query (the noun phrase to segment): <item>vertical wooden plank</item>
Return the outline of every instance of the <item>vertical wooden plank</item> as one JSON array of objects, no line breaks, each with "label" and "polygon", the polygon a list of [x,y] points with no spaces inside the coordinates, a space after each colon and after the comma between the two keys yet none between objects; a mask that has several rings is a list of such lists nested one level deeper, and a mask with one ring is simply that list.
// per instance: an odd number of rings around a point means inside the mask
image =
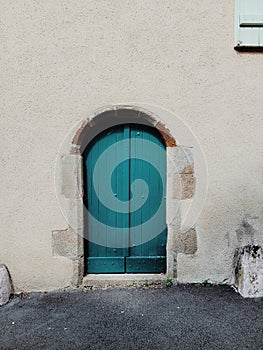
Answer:
[{"label": "vertical wooden plank", "polygon": [[[113,186],[113,192],[118,200],[122,201],[124,205],[125,213],[116,215],[116,227],[121,227],[125,229],[121,234],[117,233],[115,237],[116,241],[116,246],[123,246],[125,243],[125,248],[119,249],[117,250],[118,254],[124,256],[124,257],[128,255],[128,248],[127,244],[128,240],[129,216],[129,127],[126,125],[121,125],[116,130],[116,138],[115,142],[121,142],[119,147],[117,147],[114,161],[117,167],[114,176],[115,182]],[[117,214],[119,210],[118,204],[116,204],[115,209]],[[119,164],[118,158],[126,159]]]}]

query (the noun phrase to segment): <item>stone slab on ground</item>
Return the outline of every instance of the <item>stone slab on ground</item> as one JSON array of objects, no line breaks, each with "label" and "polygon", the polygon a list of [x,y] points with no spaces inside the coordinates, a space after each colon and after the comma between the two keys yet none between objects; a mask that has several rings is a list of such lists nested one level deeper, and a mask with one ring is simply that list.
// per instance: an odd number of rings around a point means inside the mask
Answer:
[{"label": "stone slab on ground", "polygon": [[166,276],[163,274],[89,274],[84,276],[82,286],[83,288],[92,289],[99,289],[115,287],[125,287],[140,286],[159,285],[164,286],[165,284]]},{"label": "stone slab on ground", "polygon": [[0,264],[0,306],[4,305],[5,304],[9,301],[12,290],[12,284],[10,278],[9,273],[6,266],[2,264]]},{"label": "stone slab on ground", "polygon": [[244,297],[248,298],[263,297],[263,249],[259,246],[246,245],[248,246],[240,248],[236,251],[236,255],[235,260],[236,260],[235,273],[235,284],[240,294]]}]

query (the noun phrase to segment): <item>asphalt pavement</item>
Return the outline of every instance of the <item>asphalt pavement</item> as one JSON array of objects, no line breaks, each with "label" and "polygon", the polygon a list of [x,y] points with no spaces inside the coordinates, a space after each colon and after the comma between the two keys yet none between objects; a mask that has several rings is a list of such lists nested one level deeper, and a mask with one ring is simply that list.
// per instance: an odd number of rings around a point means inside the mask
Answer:
[{"label": "asphalt pavement", "polygon": [[263,299],[244,299],[228,286],[175,285],[171,287],[155,288],[125,288],[121,289],[60,291],[44,293],[32,293],[21,298],[16,296],[7,304],[0,308],[0,349],[10,350],[35,349],[61,350],[88,349],[113,350],[147,349],[151,350],[160,349],[259,349],[263,349]]}]

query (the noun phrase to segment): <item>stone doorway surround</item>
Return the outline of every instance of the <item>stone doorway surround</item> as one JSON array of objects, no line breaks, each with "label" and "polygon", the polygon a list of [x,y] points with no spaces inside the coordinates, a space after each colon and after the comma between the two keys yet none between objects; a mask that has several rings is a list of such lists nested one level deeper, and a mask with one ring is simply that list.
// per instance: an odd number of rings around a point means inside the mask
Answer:
[{"label": "stone doorway surround", "polygon": [[[186,232],[181,232],[181,213],[180,206],[186,200],[193,198],[195,191],[195,182],[193,155],[193,150],[191,146],[179,146],[166,125],[165,120],[160,120],[157,116],[141,107],[130,105],[116,105],[99,110],[92,116],[83,120],[73,128],[64,141],[59,151],[55,174],[56,192],[62,212],[68,224],[68,229],[52,231],[53,256],[63,256],[73,261],[72,286],[78,286],[83,283],[84,273],[84,221],[83,198],[83,180],[82,153],[90,141],[98,134],[104,130],[116,125],[130,123],[142,124],[156,128],[160,133],[166,145],[167,165],[166,176],[167,187],[166,192],[166,219],[168,232],[167,243],[167,264],[166,275],[158,276],[162,279],[167,277],[172,278],[177,278],[177,253],[194,254],[197,249],[196,229],[191,228]],[[151,275],[140,276],[140,279],[151,280]],[[125,279],[130,281],[139,279],[134,275]],[[152,277],[155,281],[159,277],[153,274]],[[118,280],[123,279],[119,275]]]}]

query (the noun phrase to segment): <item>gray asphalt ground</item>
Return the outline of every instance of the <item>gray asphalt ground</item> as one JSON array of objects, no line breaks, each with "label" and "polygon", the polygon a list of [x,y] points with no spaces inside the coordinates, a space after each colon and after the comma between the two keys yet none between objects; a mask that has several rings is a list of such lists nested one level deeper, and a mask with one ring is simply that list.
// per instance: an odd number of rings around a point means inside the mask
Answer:
[{"label": "gray asphalt ground", "polygon": [[8,304],[0,308],[0,349],[71,349],[122,349],[230,349],[263,349],[263,299],[244,299],[227,286],[216,286],[208,287],[193,285],[178,285],[167,288],[134,288],[101,290],[52,292],[46,293],[33,293],[22,299],[16,297]]}]

